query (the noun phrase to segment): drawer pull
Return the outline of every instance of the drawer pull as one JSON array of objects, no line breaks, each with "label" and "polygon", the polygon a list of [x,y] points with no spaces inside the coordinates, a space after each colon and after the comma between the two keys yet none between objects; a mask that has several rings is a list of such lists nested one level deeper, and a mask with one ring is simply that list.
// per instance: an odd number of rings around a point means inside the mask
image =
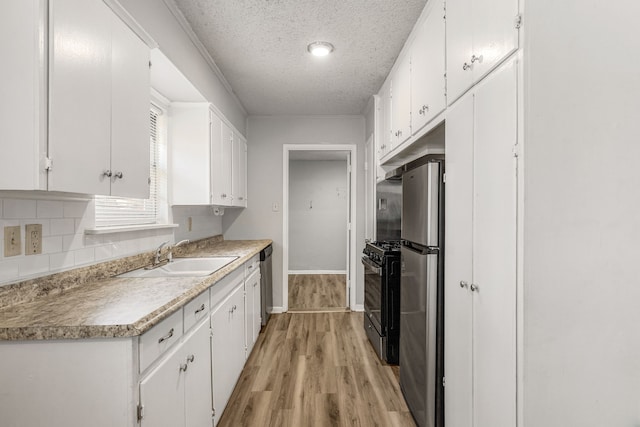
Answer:
[{"label": "drawer pull", "polygon": [[188,364],[186,363],[180,365],[180,371],[182,372],[186,372],[188,368]]},{"label": "drawer pull", "polygon": [[189,363],[193,363],[195,359],[195,357],[192,353],[192,355],[189,355],[186,360],[188,364]]},{"label": "drawer pull", "polygon": [[205,304],[203,303],[196,311],[195,309],[195,314],[199,314],[197,313],[201,312],[205,310]]},{"label": "drawer pull", "polygon": [[158,340],[158,343],[161,343],[169,339],[173,336],[174,332],[174,328],[171,328],[171,329],[168,334],[162,337]]}]

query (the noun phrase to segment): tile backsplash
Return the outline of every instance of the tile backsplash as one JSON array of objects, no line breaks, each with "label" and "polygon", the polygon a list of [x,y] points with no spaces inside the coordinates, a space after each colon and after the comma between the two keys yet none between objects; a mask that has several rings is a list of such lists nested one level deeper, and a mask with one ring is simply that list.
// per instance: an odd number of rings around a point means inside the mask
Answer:
[{"label": "tile backsplash", "polygon": [[[99,235],[84,235],[84,229],[94,227],[95,208],[93,200],[49,200],[14,198],[0,198],[0,240],[4,241],[4,226],[21,226],[21,255],[6,257],[4,253],[4,242],[0,245],[2,252],[0,259],[0,285],[41,276],[57,272],[151,250],[164,241],[173,241],[175,232],[171,229],[145,230]],[[25,224],[42,224],[42,255],[25,255]]]}]

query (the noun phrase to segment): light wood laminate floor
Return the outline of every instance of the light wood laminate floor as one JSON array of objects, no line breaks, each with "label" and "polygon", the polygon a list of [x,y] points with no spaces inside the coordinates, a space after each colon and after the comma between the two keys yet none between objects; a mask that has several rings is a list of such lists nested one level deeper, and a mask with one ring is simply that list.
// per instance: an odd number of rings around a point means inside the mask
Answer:
[{"label": "light wood laminate floor", "polygon": [[325,311],[346,310],[346,274],[290,274],[288,277],[288,303],[289,311]]},{"label": "light wood laminate floor", "polygon": [[272,315],[268,324],[259,337],[219,423],[218,427],[255,426],[292,427],[319,426],[369,427],[378,426],[415,426],[400,390],[398,379],[398,369],[384,364],[378,359],[367,339],[363,327],[363,313],[347,312],[328,312],[324,313],[289,313]]}]

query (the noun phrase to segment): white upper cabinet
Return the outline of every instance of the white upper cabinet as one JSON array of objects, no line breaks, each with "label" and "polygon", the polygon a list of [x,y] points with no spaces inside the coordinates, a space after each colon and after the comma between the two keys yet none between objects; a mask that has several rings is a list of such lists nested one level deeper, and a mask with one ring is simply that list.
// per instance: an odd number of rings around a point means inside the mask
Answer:
[{"label": "white upper cabinet", "polygon": [[247,207],[247,189],[246,185],[247,181],[247,144],[245,139],[241,135],[234,133],[233,138],[233,150],[232,181],[232,188],[233,206]]},{"label": "white upper cabinet", "polygon": [[447,73],[448,100],[449,104],[453,103],[456,99],[493,69],[510,54],[518,48],[518,35],[519,21],[517,0],[449,0],[446,5]]},{"label": "white upper cabinet", "polygon": [[408,139],[411,135],[411,74],[410,55],[405,55],[400,61],[391,78],[391,133],[392,147],[389,148],[390,151]]},{"label": "white upper cabinet", "polygon": [[47,178],[44,163],[46,155],[46,94],[45,90],[46,72],[44,59],[47,51],[43,43],[45,30],[41,23],[45,18],[46,11],[43,2],[39,0],[23,0],[3,3],[3,11],[0,15],[0,55],[3,59],[0,87],[0,149],[2,153],[0,157],[0,190],[46,190]]},{"label": "white upper cabinet", "polygon": [[411,125],[412,133],[415,134],[446,108],[445,82],[445,26],[444,11],[441,3],[437,3],[435,7],[430,11],[425,21],[419,28],[411,48]]},{"label": "white upper cabinet", "polygon": [[169,179],[171,191],[171,205],[207,205],[211,204],[211,138],[220,127],[220,121],[210,121],[214,116],[210,111],[209,103],[172,103],[169,110],[171,126],[169,126]]},{"label": "white upper cabinet", "polygon": [[[246,144],[243,137],[236,132],[213,111],[210,103],[172,103],[170,108],[171,114],[169,161],[172,205],[208,205],[246,207],[246,168],[239,165],[243,155],[246,160]],[[245,187],[244,191],[238,190],[239,197],[234,196],[233,182],[238,188]],[[238,148],[234,149],[236,139]]]},{"label": "white upper cabinet", "polygon": [[[111,151],[111,169],[113,173],[112,180],[111,194],[126,197],[149,198],[150,146],[150,124],[149,120],[150,96],[149,48],[119,19],[114,14],[112,31],[112,62]],[[123,175],[119,178],[115,178],[118,173]]]},{"label": "white upper cabinet", "polygon": [[52,161],[48,189],[54,191],[147,198],[149,193],[149,52],[147,46],[100,0],[55,0],[50,2],[49,137],[49,156]]},{"label": "white upper cabinet", "polygon": [[100,0],[55,0],[50,2],[50,63],[49,82],[50,86],[49,155],[54,162],[49,178],[49,190],[106,195],[110,194],[110,172],[111,104],[111,41],[112,11]]}]

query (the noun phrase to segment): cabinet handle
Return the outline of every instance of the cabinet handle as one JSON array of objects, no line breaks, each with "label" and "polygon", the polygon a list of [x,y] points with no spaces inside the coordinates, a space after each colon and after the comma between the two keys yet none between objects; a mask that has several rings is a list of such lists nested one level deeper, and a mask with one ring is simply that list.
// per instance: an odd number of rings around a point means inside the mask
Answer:
[{"label": "cabinet handle", "polygon": [[168,334],[162,337],[158,340],[158,343],[161,343],[169,339],[173,336],[174,332],[174,328],[170,328],[172,329],[168,332]]},{"label": "cabinet handle", "polygon": [[470,285],[470,289],[473,293],[475,291],[479,291],[479,287],[477,285],[473,284]]},{"label": "cabinet handle", "polygon": [[196,311],[195,309],[195,314],[197,314],[202,311],[205,310],[205,304],[203,303]]},{"label": "cabinet handle", "polygon": [[235,306],[234,304],[230,310],[230,313],[233,314],[233,313],[237,308],[236,304]]},{"label": "cabinet handle", "polygon": [[475,63],[476,61],[480,63],[482,63],[483,57],[482,55],[479,56],[473,55],[472,54],[471,63]]},{"label": "cabinet handle", "polygon": [[193,363],[195,359],[195,357],[192,353],[192,355],[189,355],[186,360],[188,364],[189,363]]},{"label": "cabinet handle", "polygon": [[186,363],[180,365],[180,371],[182,372],[186,372],[188,368],[188,364]]},{"label": "cabinet handle", "polygon": [[470,70],[472,67],[472,65],[465,62],[462,67],[464,71]]},{"label": "cabinet handle", "polygon": [[468,283],[465,281],[460,281],[459,283],[461,288],[466,288],[468,287]]},{"label": "cabinet handle", "polygon": [[226,198],[227,196],[227,195],[223,193],[221,196],[222,198]]},{"label": "cabinet handle", "polygon": [[112,174],[111,170],[107,170],[103,171],[103,176],[109,177],[109,179],[112,175]]},{"label": "cabinet handle", "polygon": [[121,172],[117,172],[114,174],[115,178],[117,178],[122,179],[123,177],[123,173]]}]

